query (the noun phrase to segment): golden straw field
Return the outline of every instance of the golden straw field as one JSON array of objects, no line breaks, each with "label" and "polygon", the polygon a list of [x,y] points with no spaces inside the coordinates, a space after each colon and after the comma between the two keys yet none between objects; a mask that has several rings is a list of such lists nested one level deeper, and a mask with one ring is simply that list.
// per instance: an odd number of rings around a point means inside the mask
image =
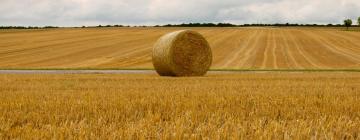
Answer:
[{"label": "golden straw field", "polygon": [[95,138],[106,139],[208,139],[306,139],[359,139],[360,133],[360,73],[323,73],[310,72],[308,73],[245,73],[225,74],[213,73],[203,77],[174,78],[168,77],[160,77],[154,74],[60,74],[28,74],[24,75],[4,74],[0,75],[0,139],[14,138],[65,139],[73,138],[80,139],[91,139]]},{"label": "golden straw field", "polygon": [[[250,139],[360,139],[360,31],[346,31],[336,28],[288,28],[262,27],[234,28],[190,28],[202,34],[208,41],[213,53],[213,61],[211,69],[224,71],[211,71],[203,77],[161,77],[154,72],[152,62],[152,47],[159,37],[170,32],[189,28],[153,28],[71,28],[24,30],[0,30],[0,139]],[[76,71],[87,69],[94,72],[66,74],[65,70]],[[119,73],[105,73],[106,69],[129,69],[127,70],[113,70]],[[52,73],[41,73],[45,71],[55,71]],[[36,69],[31,71],[26,69]]]},{"label": "golden straw field", "polygon": [[[173,31],[188,28],[89,28],[81,29],[66,28],[64,29],[24,30],[0,30],[0,68],[153,68],[151,61],[151,53],[153,45],[160,36]],[[327,28],[259,28],[190,28],[204,35],[211,45],[213,52],[213,69],[325,69],[352,69],[360,67],[360,32],[343,31],[339,29]]]}]

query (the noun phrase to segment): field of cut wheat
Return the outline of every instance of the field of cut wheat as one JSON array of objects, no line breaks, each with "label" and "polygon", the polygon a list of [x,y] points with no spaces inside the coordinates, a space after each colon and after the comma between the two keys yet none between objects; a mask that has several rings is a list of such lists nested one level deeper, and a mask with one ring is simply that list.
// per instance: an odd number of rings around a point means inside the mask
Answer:
[{"label": "field of cut wheat", "polygon": [[[188,28],[87,28],[83,29],[66,28],[62,29],[26,30],[0,30],[0,68],[153,68],[151,61],[151,56],[152,46],[160,36],[172,31],[186,29]],[[352,69],[360,67],[360,32],[350,32],[337,29],[327,28],[257,28],[190,28],[204,35],[212,47],[214,59],[212,69],[336,69],[340,68],[345,69]]]},{"label": "field of cut wheat", "polygon": [[221,139],[237,138],[249,139],[360,139],[360,73],[242,73],[232,74],[211,74],[205,77],[172,78],[168,77],[160,77],[154,74],[73,74],[30,74],[26,75],[0,74],[0,139],[25,139],[29,138],[50,139],[90,139],[94,138],[107,139],[119,139],[123,138],[136,139],[198,139],[202,138]]}]

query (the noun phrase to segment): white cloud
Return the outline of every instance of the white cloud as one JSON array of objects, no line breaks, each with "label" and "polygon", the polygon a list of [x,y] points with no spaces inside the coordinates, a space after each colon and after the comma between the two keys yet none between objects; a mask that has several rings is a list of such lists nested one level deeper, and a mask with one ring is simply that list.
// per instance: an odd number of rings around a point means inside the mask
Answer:
[{"label": "white cloud", "polygon": [[221,0],[146,0],[72,0],[0,0],[0,25],[34,25],[41,26],[45,25],[68,26],[93,25],[102,24],[160,24],[171,23],[194,22],[231,22],[239,24],[246,23],[282,23],[286,22],[297,23],[340,23],[345,18],[355,18],[360,16],[360,0]]}]

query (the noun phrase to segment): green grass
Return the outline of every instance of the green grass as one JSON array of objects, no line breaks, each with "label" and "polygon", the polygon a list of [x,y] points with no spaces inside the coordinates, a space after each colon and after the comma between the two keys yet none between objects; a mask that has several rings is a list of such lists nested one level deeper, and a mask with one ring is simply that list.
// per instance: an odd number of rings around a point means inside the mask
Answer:
[{"label": "green grass", "polygon": [[0,70],[155,70],[152,68],[94,68],[83,67],[79,68],[0,68]]},{"label": "green grass", "polygon": [[262,71],[267,72],[265,71],[274,72],[360,72],[360,69],[239,69],[233,68],[235,69],[212,69],[209,71],[245,71],[243,72],[250,71],[257,71],[261,72]]},{"label": "green grass", "polygon": [[360,26],[357,27],[353,26],[354,27],[349,27],[348,29],[345,27],[344,27],[339,30],[346,31],[351,31],[356,32],[360,32]]}]

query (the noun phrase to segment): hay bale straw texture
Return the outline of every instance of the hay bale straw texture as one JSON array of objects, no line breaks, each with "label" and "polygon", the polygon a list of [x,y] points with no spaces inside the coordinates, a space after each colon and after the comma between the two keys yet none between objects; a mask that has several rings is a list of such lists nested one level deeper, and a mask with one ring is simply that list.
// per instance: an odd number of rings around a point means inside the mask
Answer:
[{"label": "hay bale straw texture", "polygon": [[153,50],[153,54],[152,58],[153,64],[158,74],[162,76],[202,76],[206,74],[210,67],[212,62],[212,53],[209,44],[204,37],[200,34],[194,31],[186,30],[182,30],[166,34],[159,39],[155,44]]}]

